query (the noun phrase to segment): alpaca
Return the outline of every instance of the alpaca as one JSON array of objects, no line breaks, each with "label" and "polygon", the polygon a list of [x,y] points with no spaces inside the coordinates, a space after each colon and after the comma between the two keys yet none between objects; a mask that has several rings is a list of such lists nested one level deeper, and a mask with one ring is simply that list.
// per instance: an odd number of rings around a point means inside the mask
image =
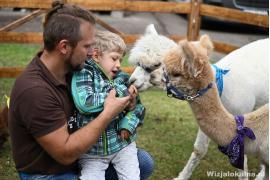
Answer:
[{"label": "alpaca", "polygon": [[[155,29],[153,24],[147,25],[144,35],[140,39],[136,41],[130,52],[128,60],[131,65],[135,65],[137,66],[131,76],[130,81],[136,86],[139,91],[145,90],[154,85],[164,89],[164,83],[161,82],[162,77],[162,71],[164,54],[170,50],[178,45],[172,40],[164,36],[158,34]],[[155,78],[151,78],[150,74],[151,75],[156,77]]]},{"label": "alpaca", "polygon": [[[249,112],[262,105],[268,102],[268,94],[269,90],[268,85],[268,60],[268,39],[256,41],[244,46],[239,49],[232,52],[217,62],[216,65],[221,68],[230,70],[223,78],[224,85],[221,99],[224,106],[233,114],[241,114]],[[164,89],[165,85],[162,77],[163,73],[162,69],[164,66],[164,56],[169,50],[177,47],[177,44],[164,36],[158,34],[153,25],[153,23],[146,28],[145,35],[139,39],[131,50],[129,58],[130,63],[137,66],[135,70],[131,76],[130,80],[140,91],[145,90],[152,86],[156,86],[160,88]],[[194,149],[187,163],[183,169],[179,174],[178,179],[189,179],[193,171],[207,152],[209,143],[209,138],[199,129],[196,140],[194,144]]]},{"label": "alpaca", "polygon": [[2,110],[0,114],[0,149],[7,140],[9,134],[8,133],[8,108],[6,105]]},{"label": "alpaca", "polygon": [[[189,42],[186,40],[180,42],[177,48],[172,49],[168,54],[166,54],[164,63],[167,76],[165,74],[168,93],[177,94],[178,97],[188,96],[194,98],[183,98],[188,101],[199,126],[204,133],[216,143],[221,146],[227,146],[237,134],[238,128],[233,115],[227,111],[221,102],[215,81],[214,74],[209,62],[209,56],[213,48],[212,42],[208,36],[205,35],[200,38],[199,42]],[[256,139],[244,138],[244,153],[255,155],[260,158],[265,166],[265,179],[268,179],[269,171],[268,167],[269,163],[269,106],[266,104],[255,111],[243,115],[244,119],[244,123],[243,126],[249,128],[254,132]],[[170,91],[171,86],[173,86],[179,91]]]}]

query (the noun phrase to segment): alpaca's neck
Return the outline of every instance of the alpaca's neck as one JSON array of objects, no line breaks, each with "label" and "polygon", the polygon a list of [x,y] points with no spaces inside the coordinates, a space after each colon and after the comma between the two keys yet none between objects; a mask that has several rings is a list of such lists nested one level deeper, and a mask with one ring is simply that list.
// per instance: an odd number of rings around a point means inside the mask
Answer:
[{"label": "alpaca's neck", "polygon": [[224,107],[221,102],[220,97],[219,99],[217,88],[215,84],[213,84],[213,87],[208,90],[203,96],[197,98],[193,101],[190,102],[190,105],[200,127],[210,138],[218,144],[221,145],[226,145],[230,143],[230,142],[236,134],[236,123],[235,123],[233,115],[230,114]]}]

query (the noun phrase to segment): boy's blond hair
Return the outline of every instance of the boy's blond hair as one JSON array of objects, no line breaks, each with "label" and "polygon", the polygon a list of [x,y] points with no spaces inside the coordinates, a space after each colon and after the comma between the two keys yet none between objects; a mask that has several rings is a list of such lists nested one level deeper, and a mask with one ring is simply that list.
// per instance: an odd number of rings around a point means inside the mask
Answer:
[{"label": "boy's blond hair", "polygon": [[106,52],[104,51],[113,52],[117,52],[125,54],[126,49],[126,45],[123,39],[118,35],[109,31],[103,31],[97,30],[95,35],[95,39],[94,43],[92,47],[95,49],[96,49],[101,53]]}]

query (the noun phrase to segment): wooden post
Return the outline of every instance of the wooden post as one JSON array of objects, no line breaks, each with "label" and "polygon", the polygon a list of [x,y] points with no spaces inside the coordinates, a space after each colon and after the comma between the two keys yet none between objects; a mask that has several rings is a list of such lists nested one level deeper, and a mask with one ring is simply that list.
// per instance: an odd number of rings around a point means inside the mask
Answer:
[{"label": "wooden post", "polygon": [[189,19],[187,32],[187,36],[188,40],[192,41],[197,39],[199,36],[200,25],[201,23],[200,8],[201,0],[192,0],[191,3],[191,11],[189,15]]},{"label": "wooden post", "polygon": [[40,15],[46,11],[44,10],[39,9],[35,11],[30,14],[23,17],[5,26],[1,28],[0,27],[0,31],[9,31],[14,29],[29,21],[34,18]]}]

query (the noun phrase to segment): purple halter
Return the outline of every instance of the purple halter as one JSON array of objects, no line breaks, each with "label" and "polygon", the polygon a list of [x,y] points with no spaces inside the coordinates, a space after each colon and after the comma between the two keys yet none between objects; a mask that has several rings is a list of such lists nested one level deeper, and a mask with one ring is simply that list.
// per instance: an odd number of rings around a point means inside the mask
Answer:
[{"label": "purple halter", "polygon": [[243,169],[244,167],[244,137],[246,136],[254,141],[256,138],[253,132],[250,128],[246,127],[243,126],[244,118],[242,115],[238,115],[240,116],[235,116],[235,120],[237,125],[237,134],[235,138],[231,141],[229,145],[225,146],[218,146],[218,149],[223,153],[228,156],[230,161],[231,165],[239,169]]}]

